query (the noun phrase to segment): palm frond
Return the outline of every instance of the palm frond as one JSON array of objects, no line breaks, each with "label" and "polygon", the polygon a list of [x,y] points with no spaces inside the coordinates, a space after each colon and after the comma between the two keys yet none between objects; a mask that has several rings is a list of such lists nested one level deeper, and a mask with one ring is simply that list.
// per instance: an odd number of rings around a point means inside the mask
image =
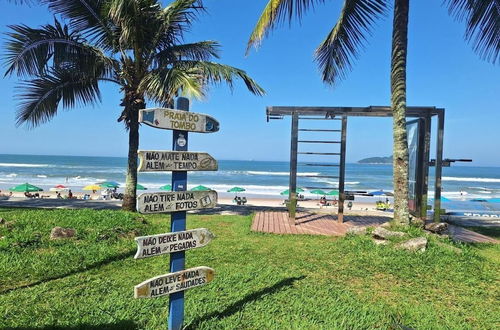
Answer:
[{"label": "palm frond", "polygon": [[32,128],[48,121],[56,115],[61,102],[63,107],[68,109],[74,107],[78,104],[83,105],[93,104],[101,99],[98,84],[98,77],[92,77],[77,70],[67,69],[59,69],[52,71],[45,75],[32,80],[23,82],[18,88],[20,92],[16,95],[21,101],[18,108],[17,115],[17,125],[25,124]]},{"label": "palm frond", "polygon": [[261,42],[276,25],[278,23],[287,20],[290,22],[295,17],[300,21],[303,14],[317,3],[324,3],[326,0],[269,0],[252,32],[247,45],[246,53],[248,54],[251,47],[253,46],[258,47]]},{"label": "palm frond", "polygon": [[180,93],[196,98],[200,98],[204,97],[204,87],[200,82],[199,77],[191,74],[184,69],[174,68],[160,68],[162,69],[151,70],[140,83],[139,90],[144,93],[144,95],[156,103],[164,105],[171,103],[174,97],[175,97]]},{"label": "palm frond", "polygon": [[100,0],[40,0],[43,4],[47,4],[49,8],[52,12],[70,20],[70,25],[74,31],[79,31],[101,47],[108,49],[112,49],[114,42],[115,28],[107,17],[106,7],[108,1]]},{"label": "palm frond", "polygon": [[448,8],[450,15],[460,22],[465,20],[466,24],[465,39],[472,44],[474,50],[482,59],[495,64],[500,58],[500,0],[445,0],[445,4]]},{"label": "palm frond", "polygon": [[260,86],[243,70],[227,65],[205,61],[179,61],[174,63],[174,67],[188,71],[190,74],[198,77],[203,85],[226,83],[231,89],[233,88],[235,79],[242,79],[249,91],[254,94],[260,96],[265,95],[265,90]]},{"label": "palm frond", "polygon": [[166,66],[181,59],[200,61],[207,61],[213,58],[219,58],[220,44],[216,41],[202,41],[200,42],[174,45],[161,50],[157,52],[153,55],[153,64],[155,68]]},{"label": "palm frond", "polygon": [[15,73],[20,76],[33,75],[42,75],[50,66],[59,67],[70,65],[74,67],[78,67],[82,71],[99,71],[98,75],[106,71],[106,75],[111,76],[113,69],[117,64],[112,58],[108,58],[104,53],[97,48],[91,46],[82,38],[76,33],[69,30],[68,26],[61,25],[56,19],[54,25],[45,25],[38,29],[34,29],[23,25],[19,25],[9,26],[11,31],[7,33],[9,37],[6,44],[6,49],[5,56],[7,68],[6,75]]},{"label": "palm frond", "polygon": [[385,15],[389,4],[387,0],[345,0],[340,16],[336,24],[325,39],[316,50],[315,57],[322,73],[322,77],[323,81],[330,84],[334,84],[339,80],[344,79],[352,67],[353,62],[357,57],[360,49],[366,41],[366,35],[370,33],[372,27],[376,20]]}]

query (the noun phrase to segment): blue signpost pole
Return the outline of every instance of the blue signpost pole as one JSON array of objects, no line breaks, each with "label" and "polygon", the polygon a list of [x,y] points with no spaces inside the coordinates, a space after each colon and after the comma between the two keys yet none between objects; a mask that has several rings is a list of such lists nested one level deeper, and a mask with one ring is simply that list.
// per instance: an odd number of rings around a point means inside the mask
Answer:
[{"label": "blue signpost pole", "polygon": [[[184,318],[184,291],[180,291],[172,294],[170,294],[168,324],[168,329],[175,330],[182,329]],[[172,150],[177,151],[188,151],[188,132],[185,131],[173,130],[173,146]],[[171,232],[183,231],[186,230],[186,211],[181,211],[171,213]],[[183,191],[187,190],[187,172],[173,171],[172,174],[172,187],[173,191]],[[185,251],[180,252],[175,252],[170,254],[170,272],[177,272],[185,269]],[[189,111],[189,99],[181,97],[177,99],[177,105],[175,109]]]}]

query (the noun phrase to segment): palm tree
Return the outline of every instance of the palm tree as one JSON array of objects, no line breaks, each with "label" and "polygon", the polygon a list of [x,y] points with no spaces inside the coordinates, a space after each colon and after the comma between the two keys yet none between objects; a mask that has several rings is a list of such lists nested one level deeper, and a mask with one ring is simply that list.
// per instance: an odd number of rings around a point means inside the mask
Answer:
[{"label": "palm tree", "polygon": [[[393,115],[393,171],[395,208],[394,217],[397,222],[407,225],[410,221],[408,206],[408,152],[406,130],[406,70],[409,0],[393,0],[394,6],[391,70],[391,104]],[[322,73],[322,78],[325,83],[333,85],[346,77],[366,40],[375,22],[386,14],[390,5],[391,0],[344,0],[339,19],[325,39],[315,51],[315,58]],[[474,49],[482,59],[495,63],[499,59],[500,41],[500,6],[498,0],[445,0],[450,14],[460,21],[466,20],[466,27],[465,39],[472,42]],[[258,46],[261,41],[278,22],[285,20],[291,21],[295,17],[300,20],[303,13],[317,4],[327,0],[269,0],[249,39],[247,53],[252,45]]]},{"label": "palm tree", "polygon": [[34,127],[50,120],[56,115],[59,108],[72,108],[76,105],[93,104],[101,100],[100,85],[105,82],[117,84],[123,94],[122,102],[123,110],[118,120],[124,122],[129,134],[128,168],[123,209],[135,211],[137,174],[137,153],[139,141],[138,111],[145,108],[147,100],[160,105],[169,105],[177,95],[186,94],[195,97],[204,97],[208,84],[226,82],[231,88],[235,79],[242,79],[249,91],[257,95],[263,95],[264,90],[241,69],[209,61],[214,58],[218,58],[219,44],[214,41],[183,43],[184,33],[188,31],[197,14],[205,10],[200,0],[176,0],[164,8],[157,0],[41,0],[55,16],[62,17],[63,23],[55,17],[54,22],[35,29],[24,25],[10,26],[6,48],[7,75],[15,74],[23,79],[17,95],[21,101],[17,113],[17,124]]}]

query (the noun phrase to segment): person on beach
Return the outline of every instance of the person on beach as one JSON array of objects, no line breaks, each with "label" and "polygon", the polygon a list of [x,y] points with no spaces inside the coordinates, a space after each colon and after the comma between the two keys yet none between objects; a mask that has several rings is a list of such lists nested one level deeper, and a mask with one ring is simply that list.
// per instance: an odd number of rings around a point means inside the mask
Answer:
[{"label": "person on beach", "polygon": [[58,191],[56,194],[56,198],[58,199],[62,199],[61,193]]},{"label": "person on beach", "polygon": [[71,190],[71,188],[68,192],[68,198],[71,199],[73,198],[73,194]]}]

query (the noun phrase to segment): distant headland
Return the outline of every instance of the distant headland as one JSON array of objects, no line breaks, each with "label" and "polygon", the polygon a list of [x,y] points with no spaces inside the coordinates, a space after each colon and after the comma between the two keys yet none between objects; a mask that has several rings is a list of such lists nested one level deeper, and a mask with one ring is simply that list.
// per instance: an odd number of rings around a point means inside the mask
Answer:
[{"label": "distant headland", "polygon": [[393,160],[393,157],[391,156],[387,156],[389,157],[371,157],[362,159],[358,161],[358,163],[365,164],[392,164]]}]

